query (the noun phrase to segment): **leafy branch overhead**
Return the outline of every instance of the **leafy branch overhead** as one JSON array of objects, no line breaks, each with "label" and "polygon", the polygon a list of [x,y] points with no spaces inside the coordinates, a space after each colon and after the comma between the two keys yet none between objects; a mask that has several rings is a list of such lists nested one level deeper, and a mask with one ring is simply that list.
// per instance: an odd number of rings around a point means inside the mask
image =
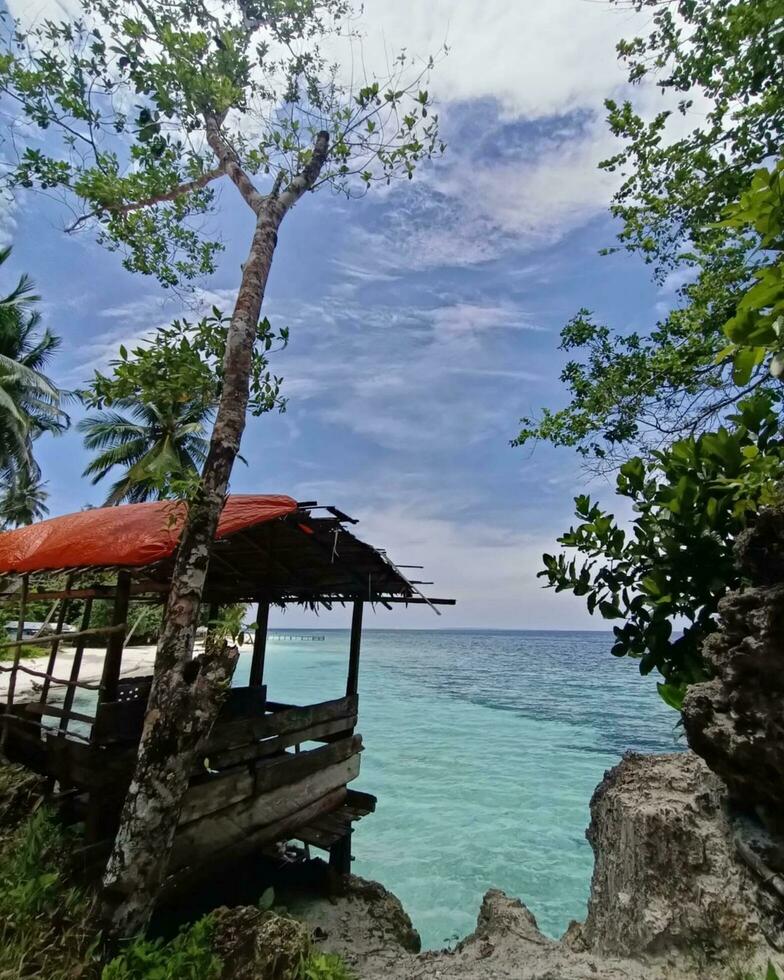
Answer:
[{"label": "leafy branch overhead", "polygon": [[780,502],[779,482],[784,472],[784,445],[779,426],[780,399],[759,395],[741,402],[732,427],[675,442],[670,448],[653,453],[650,463],[634,457],[621,466],[616,485],[618,495],[632,503],[636,516],[629,529],[585,495],[575,498],[577,524],[557,540],[565,549],[577,551],[583,562],[564,554],[544,556],[544,570],[540,573],[557,592],[567,590],[586,599],[588,610],[610,620],[626,620],[622,626],[614,626],[614,655],[638,657],[642,674],[658,670],[666,681],[660,692],[673,704],[683,695],[686,685],[704,677],[700,651],[703,639],[717,628],[717,605],[728,589],[742,584],[733,556],[733,542],[761,506]]},{"label": "leafy branch overhead", "polygon": [[[169,326],[159,328],[148,342],[141,343],[130,352],[121,345],[118,358],[111,362],[112,376],[96,371],[90,384],[78,393],[88,408],[99,409],[108,408],[117,402],[130,400],[143,405],[154,404],[200,403],[209,409],[215,408],[222,392],[227,328],[230,319],[214,306],[211,313],[195,323],[177,319]],[[288,341],[288,328],[275,332],[266,317],[258,326],[251,362],[249,407],[252,414],[259,415],[276,407],[283,409],[286,405],[280,394],[282,379],[269,370],[268,354],[284,348]]]},{"label": "leafy branch overhead", "polygon": [[[28,30],[10,24],[5,53],[0,55],[0,90],[18,106],[20,132],[10,140],[5,175],[6,186],[44,189],[63,197],[74,213],[70,231],[96,224],[100,242],[122,252],[127,269],[156,276],[164,286],[176,286],[214,269],[221,242],[204,218],[215,210],[217,190],[228,176],[255,210],[272,200],[285,211],[305,192],[324,185],[353,196],[372,183],[410,176],[422,161],[443,149],[425,80],[433,59],[418,63],[404,54],[397,58],[388,78],[351,87],[351,73],[331,63],[321,49],[325,39],[344,44],[359,61],[360,40],[346,0],[310,0],[306,3],[232,0],[218,8],[202,0],[176,0],[167,4],[130,0],[119,3],[85,0],[79,21],[45,21]],[[46,133],[43,142],[25,140],[22,129],[32,123]]]}]

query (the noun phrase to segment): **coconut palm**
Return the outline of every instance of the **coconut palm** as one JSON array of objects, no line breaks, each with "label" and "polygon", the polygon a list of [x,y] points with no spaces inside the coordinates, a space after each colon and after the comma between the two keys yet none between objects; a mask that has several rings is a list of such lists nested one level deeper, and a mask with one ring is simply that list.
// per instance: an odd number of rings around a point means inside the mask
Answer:
[{"label": "coconut palm", "polygon": [[0,496],[0,525],[5,529],[30,524],[45,517],[48,513],[46,502],[49,495],[45,488],[45,484],[26,474],[16,474],[16,476]]},{"label": "coconut palm", "polygon": [[[20,486],[28,486],[38,478],[40,471],[33,455],[33,441],[43,432],[61,433],[68,425],[68,417],[60,406],[64,395],[41,370],[61,345],[61,339],[47,329],[40,333],[40,314],[31,308],[39,299],[28,276],[22,275],[12,292],[0,299],[0,476],[11,483],[18,478]],[[11,253],[11,246],[0,249],[0,267],[6,262]]]},{"label": "coconut palm", "polygon": [[122,475],[112,486],[104,504],[134,503],[168,496],[172,481],[198,471],[205,460],[209,444],[204,432],[212,414],[212,408],[201,401],[167,404],[141,403],[131,399],[116,401],[115,406],[120,411],[108,410],[83,418],[76,427],[84,434],[85,447],[98,453],[83,472],[95,484],[104,479],[116,466],[125,469]]}]

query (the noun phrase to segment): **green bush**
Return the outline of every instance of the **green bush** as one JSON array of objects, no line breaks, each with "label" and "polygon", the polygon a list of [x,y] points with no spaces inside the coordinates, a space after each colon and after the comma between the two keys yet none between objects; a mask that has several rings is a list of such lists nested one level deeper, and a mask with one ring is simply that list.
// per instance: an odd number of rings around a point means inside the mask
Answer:
[{"label": "green bush", "polygon": [[47,810],[40,809],[0,842],[0,976],[23,980],[72,980],[77,977],[87,980],[98,976],[98,954],[99,936],[95,934],[93,906],[89,898],[69,885],[63,871],[67,843],[60,828]]},{"label": "green bush", "polygon": [[211,945],[213,925],[210,916],[206,916],[184,930],[170,943],[140,939],[134,940],[123,953],[110,962],[103,970],[100,980],[218,980],[221,974],[222,966],[221,960],[214,953]]},{"label": "green bush", "polygon": [[302,967],[301,980],[356,980],[356,976],[350,972],[340,956],[335,954],[312,952],[303,963]]},{"label": "green bush", "polygon": [[[657,669],[664,679],[658,690],[668,704],[679,708],[686,686],[706,676],[700,653],[703,639],[717,628],[717,605],[728,590],[743,584],[733,556],[733,542],[762,505],[781,502],[779,486],[784,474],[784,443],[779,426],[780,405],[770,394],[754,396],[741,402],[729,428],[678,441],[666,450],[655,452],[650,463],[636,457],[623,465],[617,479],[617,494],[631,502],[636,516],[628,531],[585,494],[574,499],[579,523],[559,538],[559,543],[582,556],[582,563],[564,554],[543,556],[545,569],[540,573],[556,591],[568,590],[585,598],[589,613],[597,612],[606,619],[626,621],[614,627],[613,655],[638,657],[643,675]],[[686,628],[675,632],[683,620]]]}]

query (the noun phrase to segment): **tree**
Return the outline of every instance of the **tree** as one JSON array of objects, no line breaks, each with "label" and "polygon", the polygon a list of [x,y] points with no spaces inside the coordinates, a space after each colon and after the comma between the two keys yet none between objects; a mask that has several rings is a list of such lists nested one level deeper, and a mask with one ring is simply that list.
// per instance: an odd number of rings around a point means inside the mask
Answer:
[{"label": "tree", "polygon": [[334,66],[322,52],[322,41],[353,30],[347,0],[151,0],[82,0],[83,20],[43,23],[27,32],[16,24],[0,64],[0,89],[17,105],[24,120],[46,131],[43,144],[16,133],[22,152],[8,174],[11,186],[37,187],[64,196],[77,213],[70,230],[93,226],[106,247],[122,251],[126,268],[155,276],[166,286],[176,286],[213,269],[220,244],[205,236],[202,216],[215,209],[215,182],[232,183],[253,220],[253,230],[225,340],[221,394],[200,483],[191,493],[158,646],[153,683],[136,768],[104,880],[113,932],[128,935],[145,925],[168,856],[195,748],[214,720],[237,656],[227,642],[215,645],[187,671],[211,547],[244,427],[260,311],[283,220],[304,195],[326,185],[353,196],[377,182],[412,176],[418,164],[440,150],[437,116],[430,114],[430,95],[421,85],[430,63],[416,69],[405,55],[396,60],[389,80],[367,78],[354,88],[359,65]]},{"label": "tree", "polygon": [[113,484],[104,505],[113,505],[125,502],[134,503],[169,496],[173,485],[198,472],[206,459],[208,443],[204,436],[212,410],[201,401],[168,404],[142,404],[126,399],[116,403],[118,409],[130,411],[131,418],[116,411],[107,411],[84,418],[76,427],[84,434],[85,448],[97,451],[97,455],[87,466],[83,475],[92,477],[92,484],[100,482],[116,467],[124,468],[123,475]]},{"label": "tree", "polygon": [[644,257],[659,280],[674,271],[686,281],[678,290],[678,306],[647,334],[611,329],[583,310],[562,331],[562,348],[573,354],[561,377],[571,393],[567,408],[524,419],[516,445],[540,438],[578,448],[595,469],[615,465],[631,452],[646,454],[672,440],[704,432],[722,421],[741,397],[772,384],[766,369],[756,364],[747,377],[719,356],[727,344],[723,328],[764,260],[747,229],[724,222],[726,209],[738,200],[758,166],[780,152],[784,123],[784,78],[780,70],[782,47],[782,0],[612,0],[638,10],[651,10],[649,34],[620,42],[618,56],[627,65],[630,83],[653,82],[670,101],[652,120],[646,120],[631,101],[606,103],[610,128],[624,145],[600,166],[620,174],[622,182],[610,210],[621,223],[620,246]]},{"label": "tree", "polygon": [[45,484],[30,476],[17,475],[9,484],[0,496],[0,520],[4,529],[8,529],[23,525],[28,525],[45,517],[48,513],[46,502],[49,495],[45,488]]},{"label": "tree", "polygon": [[544,556],[544,570],[539,573],[555,591],[568,590],[586,599],[588,611],[609,620],[626,620],[622,626],[614,626],[613,655],[638,657],[642,674],[657,670],[665,680],[657,688],[668,704],[679,708],[687,686],[706,677],[701,654],[702,640],[717,628],[717,604],[727,591],[743,584],[733,553],[733,542],[761,507],[781,500],[779,484],[784,474],[784,443],[779,426],[780,398],[760,394],[741,402],[730,427],[679,440],[666,449],[654,452],[649,463],[636,456],[622,465],[616,481],[617,495],[632,501],[636,516],[628,531],[585,494],[574,498],[578,523],[557,540],[583,559],[569,558],[564,554]]},{"label": "tree", "polygon": [[[31,307],[41,298],[34,294],[34,285],[28,276],[22,274],[13,290],[0,300],[0,476],[13,486],[17,495],[35,484],[40,472],[33,453],[33,441],[44,432],[59,434],[68,426],[68,418],[61,407],[62,393],[42,371],[61,344],[61,339],[47,329],[39,333],[41,315]],[[8,246],[0,250],[0,267],[9,259],[12,249]]]}]

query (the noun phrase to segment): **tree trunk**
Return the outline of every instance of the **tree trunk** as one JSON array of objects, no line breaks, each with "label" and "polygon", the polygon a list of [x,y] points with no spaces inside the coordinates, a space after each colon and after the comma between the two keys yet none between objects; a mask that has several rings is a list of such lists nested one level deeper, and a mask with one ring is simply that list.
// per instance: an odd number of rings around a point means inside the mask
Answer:
[{"label": "tree trunk", "polygon": [[232,676],[238,651],[225,643],[213,644],[204,656],[191,659],[209,556],[245,424],[251,359],[263,297],[277,240],[277,230],[286,210],[273,200],[261,207],[227,336],[222,394],[198,493],[191,503],[177,553],[172,583],[158,644],[151,691],[134,774],[122,812],[120,826],[104,877],[104,913],[111,936],[128,937],[144,929],[151,913],[167,863],[197,747],[211,729]]}]

